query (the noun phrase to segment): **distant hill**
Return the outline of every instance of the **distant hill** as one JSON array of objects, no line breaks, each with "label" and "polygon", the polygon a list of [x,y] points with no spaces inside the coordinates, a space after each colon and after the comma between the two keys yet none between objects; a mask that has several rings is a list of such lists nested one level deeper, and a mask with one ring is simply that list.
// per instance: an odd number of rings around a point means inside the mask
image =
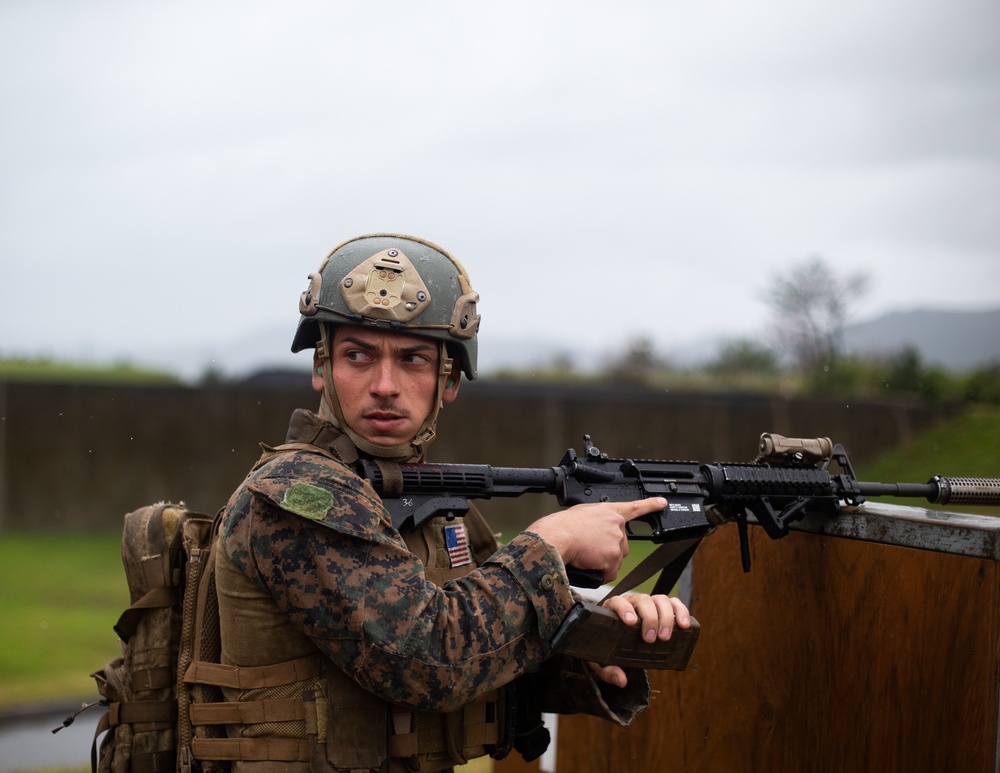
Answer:
[{"label": "distant hill", "polygon": [[1000,309],[986,311],[962,312],[923,310],[890,313],[867,322],[854,324],[845,328],[844,342],[847,352],[865,355],[891,354],[908,347],[915,348],[925,363],[939,365],[953,371],[967,371],[994,361],[1000,362]]}]

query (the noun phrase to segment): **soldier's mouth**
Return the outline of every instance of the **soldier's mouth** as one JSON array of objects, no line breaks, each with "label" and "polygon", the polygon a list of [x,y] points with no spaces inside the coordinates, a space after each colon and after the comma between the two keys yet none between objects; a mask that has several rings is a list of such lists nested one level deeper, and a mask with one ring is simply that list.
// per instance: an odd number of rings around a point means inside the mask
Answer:
[{"label": "soldier's mouth", "polygon": [[363,414],[363,418],[372,426],[378,429],[390,429],[394,428],[406,420],[405,415],[393,412],[381,411],[374,411]]}]

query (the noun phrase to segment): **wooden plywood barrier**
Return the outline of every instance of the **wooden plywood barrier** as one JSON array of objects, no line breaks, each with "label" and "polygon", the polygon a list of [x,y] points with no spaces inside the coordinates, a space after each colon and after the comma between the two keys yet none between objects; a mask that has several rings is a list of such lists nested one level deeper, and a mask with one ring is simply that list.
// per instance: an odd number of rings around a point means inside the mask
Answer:
[{"label": "wooden plywood barrier", "polygon": [[[759,528],[751,528],[752,571],[742,573],[735,526],[726,525],[705,540],[694,559],[692,610],[702,624],[701,638],[686,672],[651,672],[655,696],[652,705],[626,731],[587,717],[559,717],[554,772],[567,773],[656,770],[733,771],[997,771],[998,697],[1000,693],[1000,565],[997,559],[1000,520],[982,516],[944,516],[911,508],[871,505],[837,519],[811,518],[783,540],[771,541]],[[498,763],[497,771],[539,770],[539,764]]]}]

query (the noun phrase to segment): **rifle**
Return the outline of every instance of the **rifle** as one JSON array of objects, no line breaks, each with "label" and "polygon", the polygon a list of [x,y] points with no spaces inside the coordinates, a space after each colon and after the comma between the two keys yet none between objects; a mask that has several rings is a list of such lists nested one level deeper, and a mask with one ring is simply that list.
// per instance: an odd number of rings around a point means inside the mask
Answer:
[{"label": "rifle", "polygon": [[[586,434],[582,458],[570,448],[556,467],[540,468],[497,467],[477,464],[389,464],[366,459],[358,462],[358,472],[379,493],[396,529],[408,524],[414,527],[435,516],[460,517],[468,511],[467,500],[541,493],[554,495],[562,506],[663,496],[669,501],[666,508],[631,521],[626,527],[629,539],[650,541],[669,548],[655,555],[653,574],[662,567],[655,592],[669,592],[703,537],[724,521],[736,520],[739,531],[741,560],[744,571],[750,571],[748,522],[757,522],[773,540],[787,535],[789,525],[809,511],[825,511],[834,516],[842,503],[860,507],[868,497],[924,498],[932,504],[999,506],[1000,478],[933,476],[926,484],[859,482],[844,447],[827,438],[801,439],[764,432],[760,438],[757,458],[751,463],[613,459],[595,447]],[[572,585],[597,588],[601,574],[567,567]],[[577,617],[599,618],[600,624],[609,626],[604,609],[590,605]],[[678,667],[658,664],[643,663],[648,667]],[[607,629],[599,634],[607,641]]]}]

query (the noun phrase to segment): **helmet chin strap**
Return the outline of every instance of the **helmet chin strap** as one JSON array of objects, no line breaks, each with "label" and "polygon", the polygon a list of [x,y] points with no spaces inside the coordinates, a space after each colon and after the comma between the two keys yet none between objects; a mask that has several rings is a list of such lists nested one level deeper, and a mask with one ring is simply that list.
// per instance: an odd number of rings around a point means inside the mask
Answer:
[{"label": "helmet chin strap", "polygon": [[319,413],[324,418],[345,433],[359,450],[373,457],[397,462],[408,461],[423,461],[427,448],[436,436],[436,422],[443,404],[443,396],[447,380],[451,374],[453,362],[447,355],[444,341],[438,341],[439,365],[435,396],[432,409],[412,439],[406,442],[390,446],[374,444],[362,437],[350,427],[344,416],[333,378],[333,369],[330,359],[329,327],[320,323],[320,339],[317,343],[318,359],[326,365],[322,373],[324,384]]}]

